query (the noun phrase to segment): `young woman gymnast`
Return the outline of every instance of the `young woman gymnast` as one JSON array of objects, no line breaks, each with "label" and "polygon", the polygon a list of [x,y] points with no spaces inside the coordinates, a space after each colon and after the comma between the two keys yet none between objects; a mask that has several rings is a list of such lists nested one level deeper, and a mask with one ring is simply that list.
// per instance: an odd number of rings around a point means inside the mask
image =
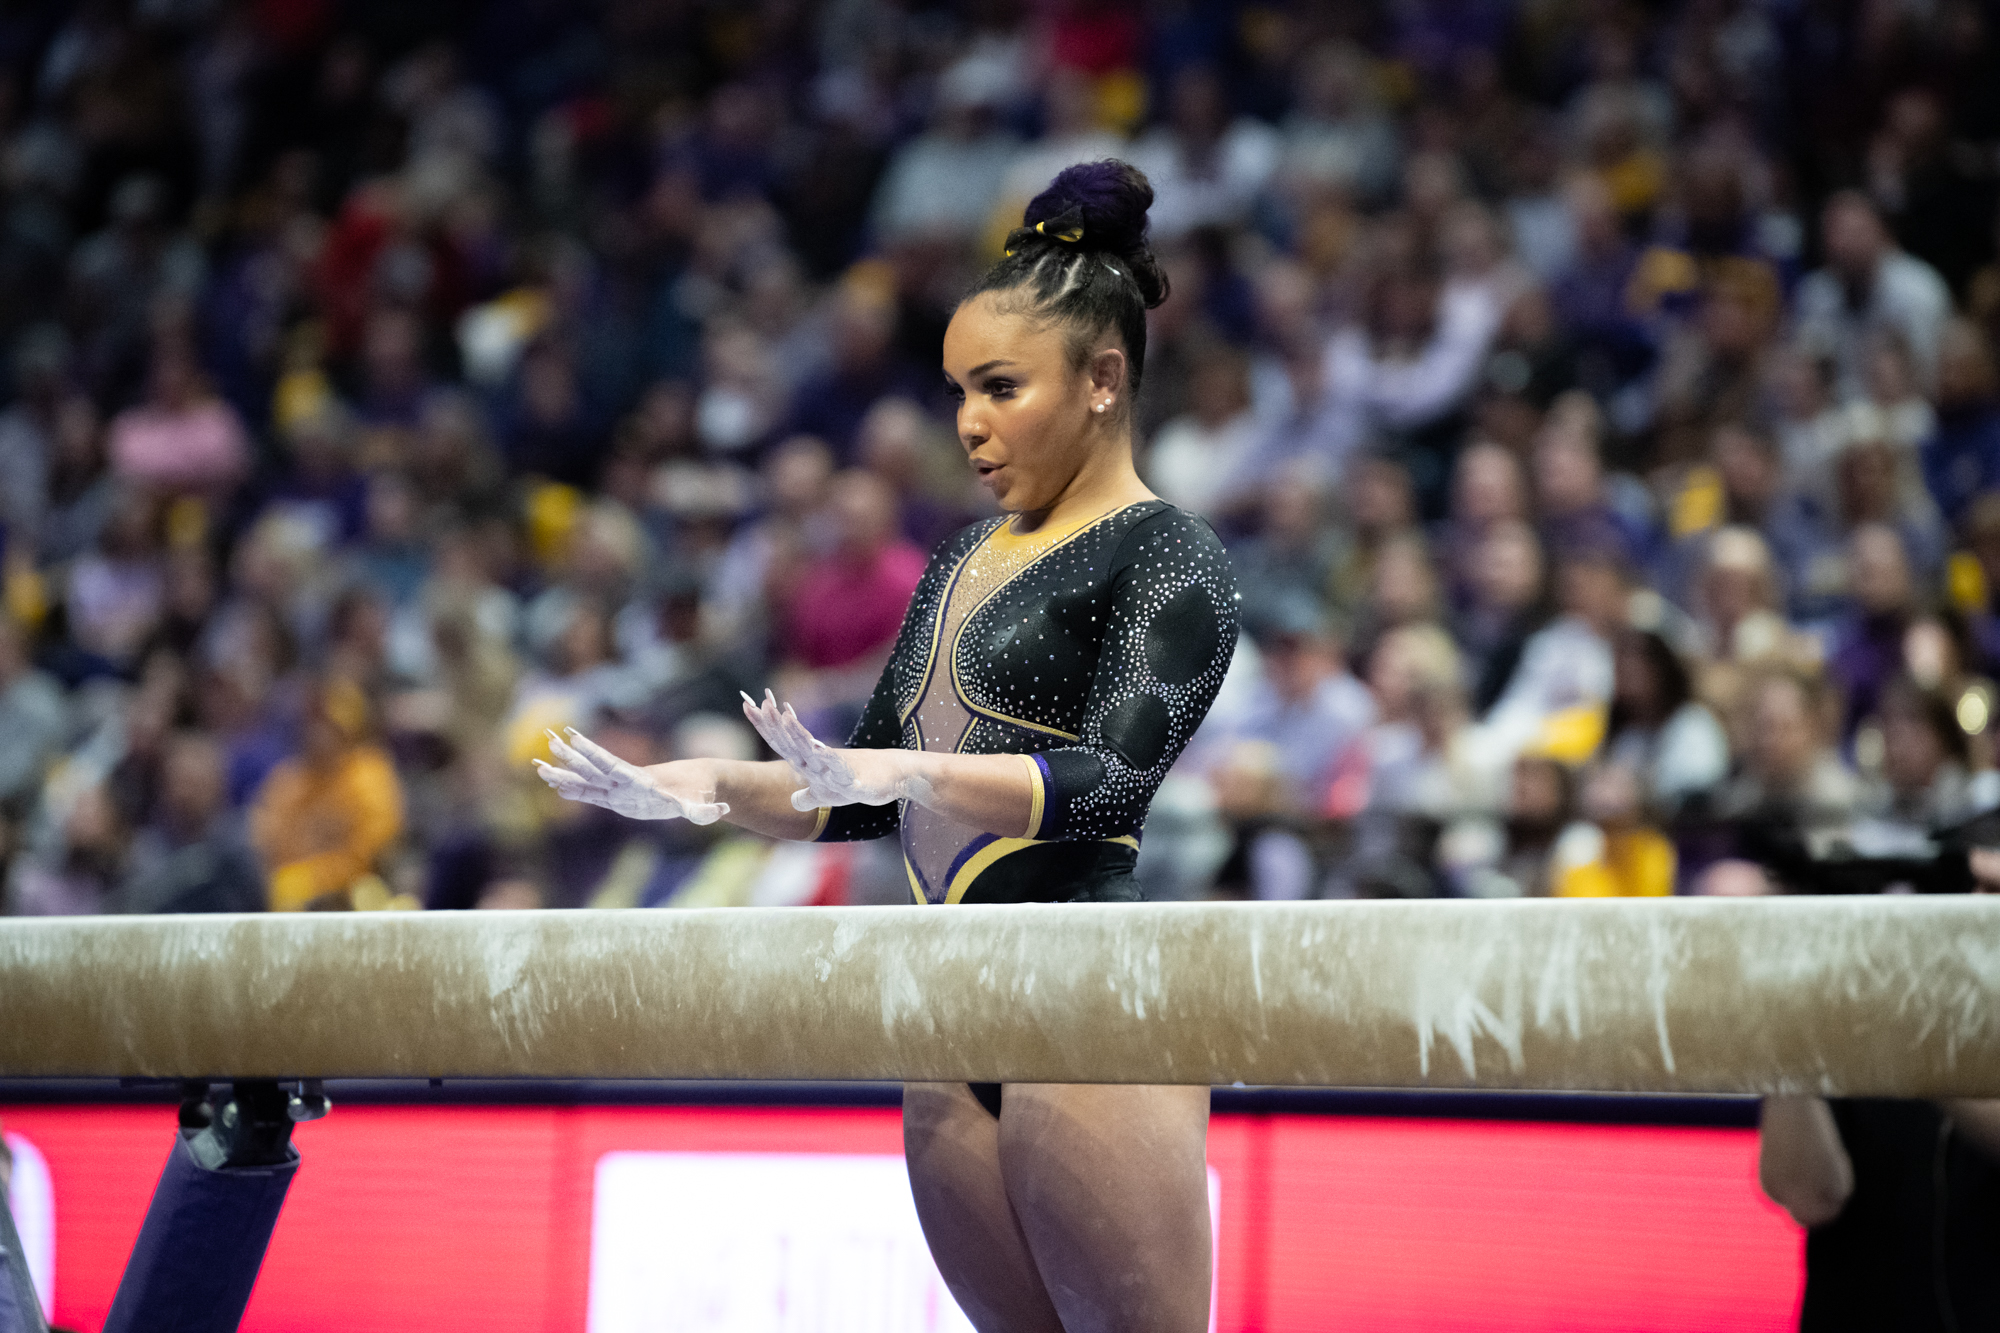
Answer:
[{"label": "young woman gymnast", "polygon": [[[1152,496],[1133,468],[1133,408],[1145,365],[1146,311],[1167,297],[1167,281],[1144,241],[1152,188],[1136,168],[1108,160],[1068,168],[1030,205],[1001,258],[957,308],[943,340],[943,368],[969,462],[1004,513],[958,532],[933,555],[880,680],[846,748],[826,747],[768,692],[744,712],[780,759],[764,763],[687,760],[638,769],[571,731],[539,771],[558,792],[636,818],[723,819],[777,839],[853,840],[899,835],[913,897],[924,904],[1140,901],[1134,870],[1140,829],[1152,795],[1213,701],[1237,640],[1237,599],[1228,557],[1205,522]],[[952,1294],[981,1331],[1198,1333],[1207,1327],[1212,1262],[1205,1161],[1206,1087],[907,1084],[903,1125],[912,1190],[927,1239]]]}]

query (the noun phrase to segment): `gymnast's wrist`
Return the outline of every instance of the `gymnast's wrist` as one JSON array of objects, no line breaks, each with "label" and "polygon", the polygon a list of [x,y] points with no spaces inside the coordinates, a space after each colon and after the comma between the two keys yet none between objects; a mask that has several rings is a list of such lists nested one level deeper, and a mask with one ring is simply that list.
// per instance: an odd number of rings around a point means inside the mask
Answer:
[{"label": "gymnast's wrist", "polygon": [[728,803],[741,794],[728,790],[735,785],[727,781],[722,762],[704,758],[691,758],[647,766],[644,772],[649,781],[663,792],[714,793],[708,799]]},{"label": "gymnast's wrist", "polygon": [[888,758],[896,798],[934,809],[939,798],[939,789],[948,782],[948,766],[944,761],[946,756],[923,751],[898,749],[879,752]]}]

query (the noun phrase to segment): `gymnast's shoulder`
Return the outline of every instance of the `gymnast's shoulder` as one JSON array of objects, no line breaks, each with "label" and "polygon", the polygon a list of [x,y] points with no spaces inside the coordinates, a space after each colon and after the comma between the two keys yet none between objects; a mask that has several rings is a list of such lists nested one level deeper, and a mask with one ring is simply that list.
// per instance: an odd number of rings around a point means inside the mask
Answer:
[{"label": "gymnast's shoulder", "polygon": [[1133,507],[1143,511],[1123,534],[1115,563],[1124,564],[1136,558],[1145,558],[1148,563],[1192,563],[1211,568],[1216,575],[1233,583],[1233,571],[1226,548],[1207,519],[1193,511],[1156,498]]}]

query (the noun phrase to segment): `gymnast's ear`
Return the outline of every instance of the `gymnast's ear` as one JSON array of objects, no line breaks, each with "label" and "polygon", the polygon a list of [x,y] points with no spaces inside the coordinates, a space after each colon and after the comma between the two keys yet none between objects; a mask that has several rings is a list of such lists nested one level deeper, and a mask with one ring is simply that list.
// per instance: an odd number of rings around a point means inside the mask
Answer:
[{"label": "gymnast's ear", "polygon": [[1092,352],[1084,366],[1090,381],[1090,396],[1093,409],[1102,404],[1106,404],[1106,415],[1116,415],[1128,397],[1129,360],[1124,350],[1116,345],[1105,345]]}]

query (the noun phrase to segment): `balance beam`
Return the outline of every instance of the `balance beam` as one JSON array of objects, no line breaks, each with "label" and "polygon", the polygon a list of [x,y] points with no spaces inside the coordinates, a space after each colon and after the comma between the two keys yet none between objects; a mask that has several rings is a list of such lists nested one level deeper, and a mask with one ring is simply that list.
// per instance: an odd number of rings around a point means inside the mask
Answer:
[{"label": "balance beam", "polygon": [[0,921],[0,1077],[893,1079],[1927,1096],[2000,1096],[2000,898],[1858,898],[1090,905],[44,919]]}]

